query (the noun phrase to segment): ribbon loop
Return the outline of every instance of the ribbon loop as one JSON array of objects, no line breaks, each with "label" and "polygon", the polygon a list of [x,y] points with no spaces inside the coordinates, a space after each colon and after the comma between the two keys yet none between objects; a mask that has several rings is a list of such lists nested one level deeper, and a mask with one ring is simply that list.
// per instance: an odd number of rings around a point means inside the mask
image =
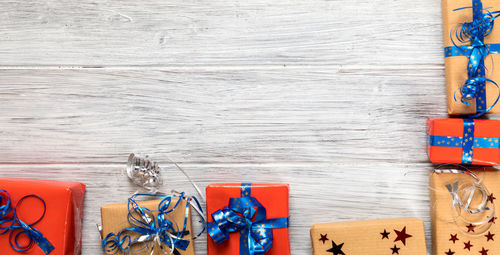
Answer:
[{"label": "ribbon loop", "polygon": [[240,254],[263,255],[272,248],[273,234],[272,229],[284,228],[288,228],[288,218],[267,219],[267,215],[265,207],[260,204],[256,198],[250,196],[250,184],[242,184],[242,198],[230,198],[229,206],[215,212],[211,215],[214,222],[208,222],[208,231],[209,235],[218,245],[229,239],[230,232],[231,233],[240,231]]},{"label": "ribbon loop", "polygon": [[[46,205],[44,200],[40,197],[36,195],[28,195],[21,198],[18,202],[15,207],[13,207],[10,195],[6,190],[0,190],[0,235],[9,233],[9,242],[12,249],[18,252],[26,252],[31,249],[34,243],[47,255],[51,253],[54,249],[53,245],[46,239],[40,231],[33,227],[35,225],[45,216]],[[42,216],[37,220],[30,224],[23,222],[18,216],[17,209],[23,200],[32,197],[40,200],[43,204],[44,211]],[[24,235],[29,239],[28,244],[24,245],[20,244],[19,239]]]}]

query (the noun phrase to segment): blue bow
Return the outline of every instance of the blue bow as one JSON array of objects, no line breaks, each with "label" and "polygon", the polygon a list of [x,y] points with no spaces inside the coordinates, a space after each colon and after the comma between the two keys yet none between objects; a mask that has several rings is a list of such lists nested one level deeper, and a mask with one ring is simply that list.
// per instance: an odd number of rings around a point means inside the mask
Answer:
[{"label": "blue bow", "polygon": [[[46,206],[45,202],[41,197],[34,195],[28,195],[21,198],[17,203],[15,207],[12,207],[12,202],[9,193],[5,190],[0,190],[0,236],[9,232],[9,241],[11,248],[18,252],[26,252],[31,248],[35,242],[46,255],[50,254],[54,249],[51,243],[45,238],[41,232],[33,227],[36,224],[42,220],[45,215]],[[18,218],[16,207],[17,209],[23,200],[30,197],[38,199],[43,203],[44,211],[42,216],[36,221],[30,224],[24,222]],[[23,235],[27,236],[29,240],[28,245],[21,245],[18,241]]]},{"label": "blue bow", "polygon": [[273,236],[272,229],[284,228],[288,228],[288,218],[267,219],[266,209],[253,197],[250,196],[251,184],[241,184],[241,198],[230,198],[229,206],[217,211],[212,214],[213,222],[208,222],[208,232],[211,237],[218,245],[229,239],[229,233],[240,231],[240,254],[259,255],[263,255],[272,248]]},{"label": "blue bow", "polygon": [[[500,90],[498,97],[491,106],[487,108],[486,87],[486,82],[490,82],[500,89],[497,83],[489,79],[484,78],[486,69],[485,64],[485,58],[490,54],[499,54],[500,44],[496,44],[488,45],[484,43],[484,38],[492,33],[495,19],[500,15],[500,11],[488,12],[483,13],[483,6],[481,0],[473,0],[473,21],[461,24],[460,28],[456,31],[455,36],[460,43],[470,43],[470,46],[457,46],[450,31],[450,37],[454,46],[445,48],[445,57],[462,56],[468,56],[469,60],[467,69],[468,71],[468,78],[463,86],[459,89],[461,96],[461,102],[469,106],[471,101],[475,99],[476,103],[476,115],[469,117],[474,118],[485,114],[493,108],[498,102],[500,98]],[[469,6],[453,10],[456,11],[470,8]]]},{"label": "blue bow", "polygon": [[[179,250],[186,250],[189,245],[190,241],[185,239],[184,236],[190,233],[186,230],[189,213],[189,206],[193,200],[201,212],[201,206],[195,197],[187,197],[185,216],[182,229],[179,228],[176,223],[167,219],[166,216],[177,208],[184,197],[184,192],[179,195],[166,195],[138,194],[134,195],[128,199],[128,213],[127,217],[131,226],[122,230],[117,234],[113,233],[109,233],[102,242],[102,247],[106,254],[113,254],[121,252],[128,254],[132,253],[139,254],[147,250],[153,251],[156,244],[162,250],[170,250],[171,254],[180,255]],[[137,196],[163,198],[159,204],[157,211],[152,211],[147,208],[139,206],[135,199]],[[172,198],[179,198],[170,210],[169,208],[172,203]],[[130,234],[140,235],[133,240]],[[164,248],[163,245],[169,246],[169,249]],[[153,215],[157,212],[157,218]]]}]

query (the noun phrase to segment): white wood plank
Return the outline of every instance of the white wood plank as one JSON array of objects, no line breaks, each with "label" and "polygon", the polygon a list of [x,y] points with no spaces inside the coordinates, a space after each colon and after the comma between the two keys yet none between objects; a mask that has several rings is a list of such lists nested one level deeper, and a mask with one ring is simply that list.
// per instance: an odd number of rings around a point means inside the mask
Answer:
[{"label": "white wood plank", "polygon": [[445,116],[445,102],[442,69],[392,70],[355,69],[338,72],[331,70],[291,69],[283,68],[275,70],[182,71],[112,70],[0,70],[0,102],[0,131],[3,145],[0,149],[1,163],[79,163],[120,162],[132,151],[148,152],[160,159],[166,155],[184,163],[256,163],[326,162],[347,163],[355,161],[374,162],[426,162],[425,147],[425,118],[431,116]]},{"label": "white wood plank", "polygon": [[117,66],[241,66],[256,65],[260,66],[293,65],[356,65],[360,64],[379,65],[443,65],[440,1],[431,0],[413,1],[356,0],[330,1],[319,0],[303,1],[279,0],[274,1],[258,0],[247,1],[237,0],[142,0],[79,0],[61,1],[55,0],[33,1],[2,0],[0,4],[3,11],[0,15],[0,66],[22,68],[26,66],[48,67]]},{"label": "white wood plank", "polygon": [[[230,165],[220,165],[214,166],[198,164],[181,165],[202,188],[211,183],[222,182],[281,182],[290,184],[291,222],[290,231],[292,255],[311,255],[309,232],[311,224],[321,222],[399,217],[418,217],[426,221],[427,243],[430,248],[430,225],[428,191],[428,173],[432,169],[428,163],[375,163],[352,162],[347,164],[316,163],[297,165],[264,164]],[[20,177],[80,181],[87,184],[87,189],[84,212],[83,243],[83,255],[101,254],[100,240],[95,224],[100,222],[100,208],[103,204],[125,202],[127,197],[135,191],[135,187],[128,182],[126,177],[120,174],[125,164],[105,165],[47,165],[43,166],[17,165],[0,166],[1,177]],[[189,183],[177,172],[166,167],[169,174],[165,184],[165,192],[174,189],[195,193]],[[206,255],[206,238],[204,237],[196,241],[197,254]]]}]

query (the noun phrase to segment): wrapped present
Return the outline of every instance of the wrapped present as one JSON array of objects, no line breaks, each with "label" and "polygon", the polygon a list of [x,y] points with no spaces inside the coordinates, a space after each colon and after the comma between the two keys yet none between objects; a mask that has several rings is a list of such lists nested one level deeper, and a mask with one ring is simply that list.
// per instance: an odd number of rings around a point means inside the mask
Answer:
[{"label": "wrapped present", "polygon": [[496,0],[442,0],[444,47],[448,109],[449,114],[469,114],[500,113],[500,105],[498,101],[500,92],[497,84],[500,80],[500,70],[498,66],[500,62],[500,29],[494,27],[500,6],[500,2]]},{"label": "wrapped present", "polygon": [[500,254],[500,246],[496,243],[500,237],[500,229],[497,225],[496,206],[496,197],[500,192],[500,172],[488,166],[485,170],[477,170],[466,173],[461,171],[457,173],[433,173],[430,178],[431,194],[431,210],[432,228],[433,254],[458,255],[472,254],[487,255],[491,255]]},{"label": "wrapped present", "polygon": [[238,254],[273,255],[290,255],[288,230],[289,208],[288,198],[289,194],[288,184],[244,184],[213,184],[208,186],[206,190],[207,200],[207,212],[209,216],[207,229],[209,237],[208,244],[208,255],[234,255]]},{"label": "wrapped present", "polygon": [[2,255],[16,255],[24,253],[32,255],[75,255],[81,253],[81,236],[85,185],[80,183],[42,180],[18,179],[0,179],[0,250]]},{"label": "wrapped present", "polygon": [[404,254],[409,255],[420,255],[427,254],[423,221],[415,218],[402,218],[398,219],[389,219],[346,222],[316,224],[312,226],[310,231],[314,255],[342,255],[351,254],[355,255],[362,254],[367,254],[368,250],[370,255]]},{"label": "wrapped present", "polygon": [[463,164],[486,165],[500,165],[500,121],[495,120],[463,119],[428,119],[427,123],[428,145],[428,154],[431,162],[436,163],[450,163]]},{"label": "wrapped present", "polygon": [[[191,211],[190,204],[192,198],[186,197],[182,194],[163,195],[137,194],[128,199],[128,203],[114,204],[105,205],[101,207],[101,211],[102,227],[101,231],[103,239],[102,245],[105,254],[145,254],[161,255],[165,254],[182,255],[193,255],[195,254],[191,221]],[[137,201],[137,198],[152,198],[156,200]]]}]

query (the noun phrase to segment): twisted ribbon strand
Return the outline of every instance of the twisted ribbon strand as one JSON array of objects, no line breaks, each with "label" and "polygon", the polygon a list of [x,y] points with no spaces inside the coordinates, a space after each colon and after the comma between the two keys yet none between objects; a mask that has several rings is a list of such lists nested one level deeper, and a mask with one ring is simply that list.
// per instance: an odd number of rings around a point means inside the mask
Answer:
[{"label": "twisted ribbon strand", "polygon": [[[9,233],[9,242],[12,249],[18,252],[26,252],[32,248],[34,244],[37,244],[42,251],[47,255],[51,253],[54,249],[53,245],[46,239],[40,231],[33,227],[35,225],[43,219],[45,215],[46,207],[45,201],[39,196],[35,195],[28,195],[21,198],[17,203],[15,207],[12,206],[12,201],[9,193],[5,190],[0,190],[0,236]],[[29,224],[25,223],[18,217],[17,210],[23,201],[28,198],[32,198],[39,199],[43,205],[43,213],[41,217],[34,222]],[[28,244],[24,245],[20,244],[19,240],[22,236],[26,236],[29,240]]]}]

